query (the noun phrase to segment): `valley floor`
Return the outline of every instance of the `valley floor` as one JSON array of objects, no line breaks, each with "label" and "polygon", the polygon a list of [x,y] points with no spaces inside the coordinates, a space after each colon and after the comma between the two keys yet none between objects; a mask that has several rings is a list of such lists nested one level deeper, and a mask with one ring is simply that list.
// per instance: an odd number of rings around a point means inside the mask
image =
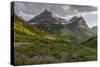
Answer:
[{"label": "valley floor", "polygon": [[15,65],[20,65],[35,64],[41,64],[56,63],[60,63],[64,62],[62,63],[69,62],[74,62],[89,61],[93,61],[97,59],[97,54],[96,54],[97,52],[95,48],[88,47],[84,45],[70,44],[69,42],[69,44],[62,42],[52,42],[51,40],[51,43],[47,42],[40,41],[40,42],[38,41],[34,41],[36,42],[15,42],[14,45],[15,46],[14,49],[15,47],[14,51],[15,55],[14,53],[15,57]]}]

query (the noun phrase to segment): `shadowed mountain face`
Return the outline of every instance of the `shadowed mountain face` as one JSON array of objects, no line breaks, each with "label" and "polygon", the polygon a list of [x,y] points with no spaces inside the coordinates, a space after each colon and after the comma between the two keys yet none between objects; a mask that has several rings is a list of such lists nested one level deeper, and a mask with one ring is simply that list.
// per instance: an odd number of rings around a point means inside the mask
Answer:
[{"label": "shadowed mountain face", "polygon": [[46,10],[39,15],[29,21],[30,23],[34,22],[40,24],[58,24],[58,17],[55,16],[55,17],[52,16],[52,12],[51,12],[46,9]]},{"label": "shadowed mountain face", "polygon": [[76,16],[74,17],[69,21],[70,23],[66,25],[65,25],[67,29],[71,32],[71,36],[73,40],[74,38],[76,42],[80,42],[78,41],[82,42],[80,41],[85,41],[93,36],[91,32],[90,33],[90,29],[86,23],[86,21],[82,18],[84,17],[78,17]]},{"label": "shadowed mountain face", "polygon": [[[63,36],[63,35],[59,33],[63,33],[69,37],[66,38],[70,38],[68,39],[75,42],[79,42],[79,43],[83,41],[85,41],[92,37],[93,36],[92,33],[91,33],[89,28],[87,24],[86,23],[86,22],[83,17],[78,17],[76,16],[72,18],[72,19],[68,21],[64,19],[53,15],[52,12],[51,12],[46,9],[45,11],[35,17],[29,21],[30,24],[34,24],[38,26],[41,30],[45,31],[51,34],[55,34],[58,35]],[[63,30],[65,31],[62,31]]]},{"label": "shadowed mountain face", "polygon": [[78,17],[76,16],[72,18],[69,22],[71,22],[71,23],[67,25],[71,27],[69,28],[71,28],[75,27],[84,29],[88,30],[89,28],[87,24],[86,23],[86,22],[83,17]]},{"label": "shadowed mountain face", "polygon": [[94,36],[97,36],[97,26],[95,26],[90,29]]}]

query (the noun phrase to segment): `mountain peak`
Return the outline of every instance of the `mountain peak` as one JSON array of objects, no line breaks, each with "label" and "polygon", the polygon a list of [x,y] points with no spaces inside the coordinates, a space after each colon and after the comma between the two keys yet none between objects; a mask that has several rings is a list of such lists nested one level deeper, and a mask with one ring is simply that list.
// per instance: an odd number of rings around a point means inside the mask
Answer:
[{"label": "mountain peak", "polygon": [[70,21],[71,23],[72,21],[71,26],[76,27],[78,27],[82,29],[89,29],[88,24],[87,26],[86,22],[82,16],[78,17],[79,16],[74,16]]},{"label": "mountain peak", "polygon": [[49,12],[47,8],[43,11],[45,12]]},{"label": "mountain peak", "polygon": [[78,17],[79,16],[75,16],[69,21],[75,21],[75,22],[80,20],[84,20],[84,18],[82,16]]},{"label": "mountain peak", "polygon": [[82,16],[78,17],[79,16],[74,16],[70,21],[75,23],[86,24],[86,22]]},{"label": "mountain peak", "polygon": [[50,11],[47,10],[49,9],[45,9],[44,11],[29,21],[30,23],[35,22],[41,24],[58,24],[58,18],[53,17],[52,12]]},{"label": "mountain peak", "polygon": [[52,16],[52,12],[47,9],[46,9],[39,15],[48,15]]},{"label": "mountain peak", "polygon": [[77,20],[83,20],[85,19],[81,16],[77,18],[79,19]]}]

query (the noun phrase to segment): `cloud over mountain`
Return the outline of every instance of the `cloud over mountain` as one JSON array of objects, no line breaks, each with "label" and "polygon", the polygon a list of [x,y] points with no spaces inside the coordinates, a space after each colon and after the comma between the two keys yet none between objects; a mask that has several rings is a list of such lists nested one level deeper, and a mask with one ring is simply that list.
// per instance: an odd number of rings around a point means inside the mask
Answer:
[{"label": "cloud over mountain", "polygon": [[[38,3],[34,2],[36,3],[28,2],[20,2],[22,1],[18,2],[20,1],[15,1],[15,12],[17,15],[21,15],[23,19],[24,17],[26,21],[27,19],[27,21],[31,19],[37,15],[38,15],[46,9],[46,8],[50,11],[55,15],[61,17],[65,19],[70,19],[74,16],[83,16],[89,25],[89,27],[91,27],[95,25],[97,25],[97,7],[91,6],[76,5],[61,4],[57,4],[45,3]],[[92,17],[96,19],[92,19],[92,23],[91,20]],[[90,19],[87,19],[88,18]]]},{"label": "cloud over mountain", "polygon": [[20,11],[22,11],[29,14],[35,15],[41,13],[43,10],[44,12],[45,7],[46,8],[51,11],[55,14],[62,17],[66,17],[66,16],[75,14],[80,13],[89,12],[93,12],[97,10],[97,8],[96,7],[88,6],[83,6],[79,5],[81,6],[77,5],[73,5],[75,6],[71,5],[61,4],[62,5],[56,4],[42,3],[38,3],[24,2],[15,2],[15,12],[18,13]]}]

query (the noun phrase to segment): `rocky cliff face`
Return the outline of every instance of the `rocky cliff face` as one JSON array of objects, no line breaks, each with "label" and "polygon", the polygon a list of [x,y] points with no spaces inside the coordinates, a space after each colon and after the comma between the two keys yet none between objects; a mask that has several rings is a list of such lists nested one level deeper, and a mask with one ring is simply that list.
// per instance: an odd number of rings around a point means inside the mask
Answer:
[{"label": "rocky cliff face", "polygon": [[58,20],[59,18],[55,16],[52,16],[52,12],[51,12],[46,9],[45,10],[45,11],[40,14],[29,21],[30,23],[34,22],[40,24],[58,24]]},{"label": "rocky cliff face", "polygon": [[78,17],[76,16],[72,18],[69,22],[72,22],[67,25],[72,28],[74,28],[72,27],[76,28],[89,29],[88,24],[87,26],[85,19],[84,21],[83,17]]},{"label": "rocky cliff face", "polygon": [[93,36],[91,32],[90,33],[90,29],[86,23],[86,22],[83,17],[78,17],[76,16],[74,17],[69,21],[70,23],[66,25],[65,23],[65,25],[67,29],[71,32],[71,36],[73,40],[74,39],[79,42],[80,41],[85,41]]}]

